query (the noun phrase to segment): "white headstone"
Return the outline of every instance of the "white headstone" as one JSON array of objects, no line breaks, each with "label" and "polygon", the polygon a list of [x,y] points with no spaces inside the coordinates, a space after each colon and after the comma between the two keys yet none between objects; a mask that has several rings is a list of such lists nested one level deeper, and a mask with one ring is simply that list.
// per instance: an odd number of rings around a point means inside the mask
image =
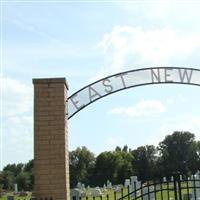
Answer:
[{"label": "white headstone", "polygon": [[166,182],[167,181],[166,177],[163,177],[163,182]]},{"label": "white headstone", "polygon": [[92,189],[91,194],[93,197],[97,197],[102,196],[102,194],[101,190],[97,187],[97,188]]},{"label": "white headstone", "polygon": [[105,192],[107,192],[107,188],[105,184],[104,183],[102,191]]},{"label": "white headstone", "polygon": [[130,192],[134,192],[133,194],[133,198],[136,198],[138,196],[139,191],[137,192],[136,193],[136,197],[135,196],[135,192],[134,191],[140,188],[141,186],[141,181],[138,181],[137,176],[131,176],[130,180],[131,178]]},{"label": "white headstone", "polygon": [[108,179],[107,181],[107,187],[108,189],[112,189],[112,184]]},{"label": "white headstone", "polygon": [[143,191],[143,195],[144,195],[142,198],[142,200],[154,200],[155,198],[155,193],[152,191],[154,191],[154,187],[149,187],[149,191],[148,192],[148,187],[144,187],[142,191]]},{"label": "white headstone", "polygon": [[114,190],[116,191],[114,192],[120,193],[121,191],[121,187],[120,186],[116,186]]},{"label": "white headstone", "polygon": [[80,182],[77,183],[77,188],[81,189],[82,187],[82,183]]},{"label": "white headstone", "polygon": [[75,189],[71,189],[70,194],[72,200],[74,200],[74,198],[77,200],[79,200],[81,196],[82,197],[85,197],[86,193],[85,195],[85,192],[84,192],[78,188],[73,188]]},{"label": "white headstone", "polygon": [[132,183],[133,182],[134,182],[138,180],[137,176],[131,176],[130,178]]},{"label": "white headstone", "polygon": [[81,189],[84,190],[85,190],[85,184],[81,184]]},{"label": "white headstone", "polygon": [[18,185],[16,184],[14,184],[14,190],[16,194],[18,191]]},{"label": "white headstone", "polygon": [[125,179],[124,187],[127,187],[125,188],[130,187],[131,184],[130,179]]},{"label": "white headstone", "polygon": [[191,178],[192,186],[193,187],[192,192],[192,197],[195,198],[195,195],[197,199],[200,199],[200,174],[198,172],[194,175],[195,176]]}]

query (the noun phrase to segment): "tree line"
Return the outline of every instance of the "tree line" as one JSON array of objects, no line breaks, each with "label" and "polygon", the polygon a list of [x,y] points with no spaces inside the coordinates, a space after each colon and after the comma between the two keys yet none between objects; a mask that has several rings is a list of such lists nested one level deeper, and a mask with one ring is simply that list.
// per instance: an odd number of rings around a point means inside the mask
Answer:
[{"label": "tree line", "polygon": [[[138,176],[138,179],[142,181],[153,180],[158,180],[165,176],[168,178],[174,173],[178,172],[186,176],[196,173],[200,168],[200,141],[195,141],[195,135],[189,132],[179,132],[177,131],[172,134],[166,136],[164,140],[160,142],[158,146],[151,145],[141,146],[136,149],[132,149],[127,146],[121,147],[117,146],[114,151],[104,151],[97,156],[84,146],[80,147],[73,151],[69,152],[70,178],[70,184],[71,188],[76,186],[78,182],[81,182],[91,186],[102,186],[108,179],[114,184],[122,184],[126,178],[129,178],[134,175]],[[19,190],[32,190],[34,182],[33,165],[33,159],[26,164],[15,164],[7,165],[0,174],[0,186],[8,190],[13,189],[14,183],[17,183]]]}]

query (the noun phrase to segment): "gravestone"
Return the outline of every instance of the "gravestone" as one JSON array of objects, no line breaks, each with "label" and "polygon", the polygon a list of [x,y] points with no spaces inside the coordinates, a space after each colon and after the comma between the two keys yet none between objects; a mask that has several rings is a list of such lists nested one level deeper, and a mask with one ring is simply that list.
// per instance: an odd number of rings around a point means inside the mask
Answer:
[{"label": "gravestone", "polygon": [[85,197],[85,192],[81,190],[78,188],[74,188],[73,190],[72,188],[70,192],[71,200],[79,200],[81,196],[82,197]]},{"label": "gravestone", "polygon": [[77,188],[81,189],[82,185],[82,183],[80,182],[77,183]]},{"label": "gravestone", "polygon": [[158,182],[158,184],[156,184],[156,191],[157,191],[161,190],[161,186]]},{"label": "gravestone", "polygon": [[[135,198],[139,195],[139,191],[138,191],[135,193],[134,191],[140,188],[141,186],[141,181],[138,181],[137,176],[131,176],[130,179],[131,179],[130,192],[134,192],[133,194],[133,198]],[[136,193],[136,197],[135,195]]]},{"label": "gravestone", "polygon": [[199,200],[200,200],[200,174],[198,171],[191,180],[193,189],[192,190],[192,196],[194,200],[195,198],[196,195],[196,199]]},{"label": "gravestone", "polygon": [[163,177],[163,182],[166,182],[167,181],[166,177]]},{"label": "gravestone", "polygon": [[121,191],[121,187],[119,185],[115,187],[114,190],[116,193],[120,193]]},{"label": "gravestone", "polygon": [[17,193],[18,193],[18,185],[16,184],[14,184],[14,192]]},{"label": "gravestone", "polygon": [[130,187],[131,184],[130,179],[125,179],[124,187],[127,187],[125,188]]},{"label": "gravestone", "polygon": [[148,187],[145,187],[142,189],[144,197],[143,195],[142,200],[154,200],[155,198],[155,193],[152,191],[154,191],[154,187],[149,187],[149,192],[150,192],[148,195]]},{"label": "gravestone", "polygon": [[112,189],[112,184],[108,179],[107,182],[107,189]]},{"label": "gravestone", "polygon": [[91,194],[93,197],[98,197],[102,196],[102,193],[99,187],[95,187],[97,188],[92,189]]},{"label": "gravestone", "polygon": [[82,190],[85,190],[85,184],[82,184],[81,187]]},{"label": "gravestone", "polygon": [[103,186],[103,192],[107,192],[107,188],[105,184]]},{"label": "gravestone", "polygon": [[14,200],[14,196],[9,195],[8,197],[7,195],[7,200]]}]

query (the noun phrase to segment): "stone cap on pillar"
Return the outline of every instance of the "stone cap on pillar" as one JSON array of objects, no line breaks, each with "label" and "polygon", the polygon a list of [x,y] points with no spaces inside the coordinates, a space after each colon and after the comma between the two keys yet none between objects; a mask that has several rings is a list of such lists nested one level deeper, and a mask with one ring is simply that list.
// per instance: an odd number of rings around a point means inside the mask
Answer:
[{"label": "stone cap on pillar", "polygon": [[67,89],[68,89],[68,84],[66,80],[66,78],[62,77],[60,78],[33,78],[32,80],[33,84],[43,84],[58,83],[64,83]]}]

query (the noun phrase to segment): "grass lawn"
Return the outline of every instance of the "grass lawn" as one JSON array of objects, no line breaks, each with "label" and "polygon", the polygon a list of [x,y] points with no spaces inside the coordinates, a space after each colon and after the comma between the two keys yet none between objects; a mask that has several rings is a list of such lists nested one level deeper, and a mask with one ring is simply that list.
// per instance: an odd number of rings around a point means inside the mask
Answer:
[{"label": "grass lawn", "polygon": [[[168,193],[170,198],[175,199],[174,195],[174,191],[172,190],[168,191],[170,192],[166,191],[160,192],[156,192],[156,198],[157,200],[161,200],[163,196],[163,199],[165,200],[165,199],[167,200],[168,198]],[[107,195],[109,195],[109,200],[114,200],[114,191],[111,189],[103,193],[102,198],[102,200],[108,200]],[[31,197],[31,193],[29,193],[27,197],[23,197],[15,196],[14,200],[30,200]],[[4,197],[0,198],[0,200],[7,200],[7,196],[13,194],[11,193],[7,193]],[[182,199],[184,194],[187,194],[187,190],[186,189],[182,189]],[[116,193],[116,199],[122,198],[121,197],[121,193]],[[123,191],[123,195],[126,195],[128,192],[129,191],[125,188]],[[88,195],[88,200],[93,200],[93,197]],[[96,197],[95,200],[101,200],[101,198],[100,197]],[[86,200],[86,197],[83,197],[82,200]],[[192,193],[192,191],[190,188],[189,193]],[[163,186],[163,189],[166,189],[166,186]],[[142,198],[138,198],[138,200],[142,200]],[[89,191],[87,191],[86,194],[89,194]],[[128,200],[128,196],[127,198],[125,198],[123,199]],[[132,195],[130,199],[134,199],[132,197]],[[140,195],[140,194],[141,193],[137,194]],[[177,194],[178,196],[178,193]]]},{"label": "grass lawn", "polygon": [[[27,197],[22,197],[16,196],[15,195],[14,200],[30,200],[31,196],[31,193],[29,193]],[[12,195],[12,193],[7,193],[6,195],[0,198],[0,200],[7,200],[7,196]]]}]

